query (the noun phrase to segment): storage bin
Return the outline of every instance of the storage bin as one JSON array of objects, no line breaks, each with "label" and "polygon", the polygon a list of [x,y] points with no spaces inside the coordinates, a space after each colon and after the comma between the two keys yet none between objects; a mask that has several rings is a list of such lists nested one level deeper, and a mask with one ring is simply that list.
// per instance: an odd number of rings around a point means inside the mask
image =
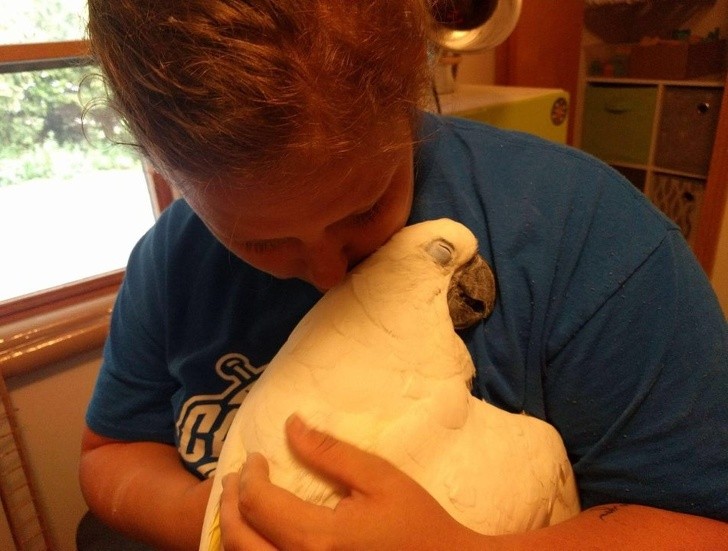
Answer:
[{"label": "storage bin", "polygon": [[632,48],[629,60],[629,76],[636,78],[648,78],[674,80],[721,74],[725,69],[726,57],[726,39],[701,42],[694,42],[671,40],[662,40],[654,44],[637,44]]},{"label": "storage bin", "polygon": [[655,205],[678,225],[689,244],[694,240],[696,227],[705,190],[705,180],[689,178],[660,173],[656,173],[649,191],[648,196]]},{"label": "storage bin", "polygon": [[619,85],[592,83],[587,86],[585,97],[582,142],[582,149],[608,162],[624,162],[638,164],[647,164],[649,157],[652,130],[657,94],[657,86]]},{"label": "storage bin", "polygon": [[665,88],[661,111],[655,158],[655,164],[659,167],[705,176],[707,175],[718,122],[723,91],[721,88],[711,88],[668,86]]}]

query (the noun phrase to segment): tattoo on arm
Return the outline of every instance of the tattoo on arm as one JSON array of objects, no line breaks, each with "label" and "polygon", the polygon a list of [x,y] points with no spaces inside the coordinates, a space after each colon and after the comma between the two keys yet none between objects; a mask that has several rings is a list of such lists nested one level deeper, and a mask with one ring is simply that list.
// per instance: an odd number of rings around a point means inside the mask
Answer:
[{"label": "tattoo on arm", "polygon": [[600,512],[599,516],[600,520],[603,520],[614,513],[623,508],[628,507],[628,504],[616,504],[614,505],[604,506],[599,508]]}]

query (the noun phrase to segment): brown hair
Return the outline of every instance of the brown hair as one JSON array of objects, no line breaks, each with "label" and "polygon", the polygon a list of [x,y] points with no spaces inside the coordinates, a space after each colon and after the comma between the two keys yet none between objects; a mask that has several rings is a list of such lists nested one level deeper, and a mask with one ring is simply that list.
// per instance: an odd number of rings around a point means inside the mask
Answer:
[{"label": "brown hair", "polygon": [[[89,0],[89,33],[92,49],[109,83],[111,104],[122,114],[141,149],[163,173],[175,174],[176,179],[212,182],[218,177],[256,177],[287,165],[287,161],[335,157],[355,148],[370,131],[404,122],[413,124],[429,80],[426,46],[428,15],[422,0]],[[400,145],[411,136],[391,135],[391,144],[378,144],[383,147]]]}]

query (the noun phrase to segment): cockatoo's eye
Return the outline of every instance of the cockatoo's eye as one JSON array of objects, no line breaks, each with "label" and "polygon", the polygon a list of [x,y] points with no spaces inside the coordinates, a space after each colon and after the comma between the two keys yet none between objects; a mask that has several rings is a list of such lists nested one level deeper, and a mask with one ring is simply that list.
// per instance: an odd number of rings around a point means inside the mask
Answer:
[{"label": "cockatoo's eye", "polygon": [[427,245],[426,250],[433,258],[437,263],[443,266],[447,265],[452,260],[454,253],[454,246],[443,239],[436,239]]}]

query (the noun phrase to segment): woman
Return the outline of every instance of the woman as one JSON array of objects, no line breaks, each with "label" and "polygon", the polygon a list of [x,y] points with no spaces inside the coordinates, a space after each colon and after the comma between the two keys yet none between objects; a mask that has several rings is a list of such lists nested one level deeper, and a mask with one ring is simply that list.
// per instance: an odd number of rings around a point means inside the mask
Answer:
[{"label": "woman", "polygon": [[541,417],[559,429],[574,465],[584,512],[567,523],[521,535],[490,537],[474,534],[456,523],[413,482],[385,462],[292,421],[287,428],[290,444],[303,462],[352,491],[334,512],[303,503],[267,483],[265,458],[253,455],[239,478],[225,480],[223,535],[227,549],[314,548],[370,549],[435,548],[576,548],[715,547],[727,538],[728,498],[727,336],[725,320],[708,283],[678,231],[617,173],[586,155],[535,138],[420,112],[428,88],[427,15],[421,0],[198,0],[162,3],[150,0],[89,0],[90,34],[94,52],[108,78],[113,102],[124,116],[141,150],[182,194],[134,249],[114,311],[102,367],[87,417],[80,472],[82,489],[92,511],[110,525],[162,549],[196,549],[217,453],[235,410],[252,383],[304,313],[353,266],[406,224],[446,216],[461,221],[477,235],[483,253],[495,270],[499,295],[494,313],[484,324],[463,334],[478,369],[473,393],[504,408]]}]

